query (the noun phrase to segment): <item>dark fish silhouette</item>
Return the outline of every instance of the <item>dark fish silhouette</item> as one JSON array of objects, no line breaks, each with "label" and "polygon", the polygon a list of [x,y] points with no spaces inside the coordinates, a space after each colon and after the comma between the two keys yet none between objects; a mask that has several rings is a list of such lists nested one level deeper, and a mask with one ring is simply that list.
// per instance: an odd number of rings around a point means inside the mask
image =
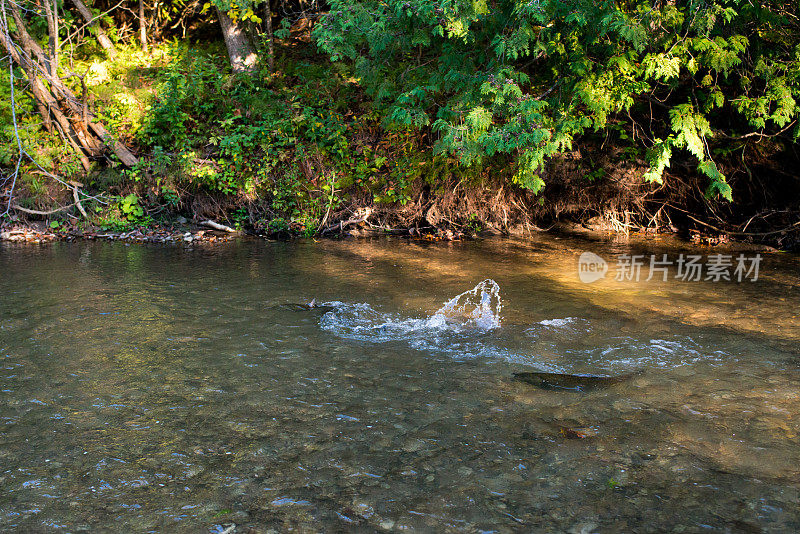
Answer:
[{"label": "dark fish silhouette", "polygon": [[584,392],[607,388],[630,379],[638,373],[630,373],[622,375],[612,376],[606,376],[582,374],[570,374],[539,372],[518,372],[513,374],[515,379],[537,387],[542,389],[553,390],[566,390]]},{"label": "dark fish silhouette", "polygon": [[329,306],[323,305],[316,303],[316,299],[312,299],[309,303],[294,303],[282,304],[278,307],[288,310],[295,311],[318,311],[322,313],[325,313],[334,309],[334,306]]}]

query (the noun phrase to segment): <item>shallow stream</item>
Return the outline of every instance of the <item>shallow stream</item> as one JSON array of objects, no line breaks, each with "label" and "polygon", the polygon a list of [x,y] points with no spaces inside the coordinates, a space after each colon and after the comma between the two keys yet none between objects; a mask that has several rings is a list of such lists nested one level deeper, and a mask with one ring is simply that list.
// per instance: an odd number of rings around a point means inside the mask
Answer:
[{"label": "shallow stream", "polygon": [[[669,241],[631,243],[541,235],[527,241],[503,240],[427,244],[401,240],[294,242],[243,241],[211,247],[126,246],[120,243],[57,243],[40,247],[0,244],[0,531],[223,532],[235,523],[237,532],[301,531],[551,532],[800,532],[800,259],[795,255],[765,254],[756,281],[675,280],[675,267],[649,281],[614,280],[614,259],[618,254],[667,255],[719,253]],[[539,387],[513,379],[514,371],[631,377],[590,392]],[[588,250],[612,262],[607,277],[589,284],[579,281],[578,257]]]}]

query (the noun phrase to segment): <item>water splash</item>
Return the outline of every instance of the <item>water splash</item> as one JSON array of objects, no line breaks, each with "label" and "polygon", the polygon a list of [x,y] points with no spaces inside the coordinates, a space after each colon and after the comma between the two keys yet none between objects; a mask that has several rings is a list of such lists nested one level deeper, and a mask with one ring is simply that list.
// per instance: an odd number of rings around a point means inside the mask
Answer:
[{"label": "water splash", "polygon": [[500,329],[502,304],[499,285],[493,280],[488,279],[447,301],[433,315],[422,317],[407,317],[377,310],[367,303],[328,302],[323,305],[332,308],[320,318],[320,327],[338,337],[374,343],[399,343],[432,355],[446,355],[448,359],[460,361],[478,358],[501,361],[549,372],[572,373],[615,373],[633,371],[643,368],[671,368],[719,361],[724,355],[683,336],[667,339],[652,339],[648,336],[618,336],[616,321],[605,322],[578,317],[544,319],[531,325],[512,324]]},{"label": "water splash", "polygon": [[488,330],[500,327],[501,323],[501,317],[500,313],[502,308],[499,285],[493,279],[486,279],[478,284],[472,289],[464,292],[454,297],[443,305],[430,319],[437,320],[440,316],[446,322],[451,321],[472,323],[477,327],[483,330]]},{"label": "water splash", "polygon": [[499,327],[501,323],[501,303],[499,285],[493,280],[488,279],[478,283],[475,287],[452,298],[428,318],[404,318],[396,314],[379,312],[366,303],[351,304],[339,302],[324,303],[334,308],[321,317],[320,325],[323,329],[345,338],[381,343],[401,341],[419,350],[457,354],[472,357],[485,351],[486,345],[480,342],[481,335]]}]

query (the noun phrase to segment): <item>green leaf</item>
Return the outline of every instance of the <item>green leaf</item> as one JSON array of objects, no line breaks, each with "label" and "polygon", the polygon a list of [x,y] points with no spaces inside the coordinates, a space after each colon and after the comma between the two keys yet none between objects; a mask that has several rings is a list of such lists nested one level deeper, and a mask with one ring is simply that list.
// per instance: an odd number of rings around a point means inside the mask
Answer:
[{"label": "green leaf", "polygon": [[714,162],[710,160],[706,160],[699,165],[698,169],[710,179],[710,183],[705,192],[705,196],[710,199],[714,198],[719,194],[728,201],[732,201],[732,190],[725,177],[719,170]]},{"label": "green leaf", "polygon": [[644,176],[644,180],[648,182],[654,182],[659,184],[663,183],[663,171],[669,166],[672,155],[671,147],[672,139],[668,138],[667,140],[663,140],[657,139],[655,144],[648,153],[648,160],[650,167]]}]

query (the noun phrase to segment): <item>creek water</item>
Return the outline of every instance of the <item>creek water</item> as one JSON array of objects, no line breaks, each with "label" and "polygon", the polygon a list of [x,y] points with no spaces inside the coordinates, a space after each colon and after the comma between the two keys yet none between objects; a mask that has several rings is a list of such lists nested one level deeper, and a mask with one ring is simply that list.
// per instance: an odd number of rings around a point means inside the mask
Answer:
[{"label": "creek water", "polygon": [[[591,284],[578,280],[578,257],[587,250],[610,260],[617,254],[666,255],[718,253],[671,241],[630,242],[543,234],[528,240],[496,240],[431,244],[401,240],[294,242],[243,241],[207,248],[161,247],[115,243],[57,243],[40,247],[0,246],[0,531],[222,532],[316,531],[527,532],[800,532],[800,262],[795,255],[765,254],[756,281],[675,280],[675,268],[650,280],[615,280],[613,273]],[[631,377],[591,391],[541,389],[511,376],[523,371]]]}]

